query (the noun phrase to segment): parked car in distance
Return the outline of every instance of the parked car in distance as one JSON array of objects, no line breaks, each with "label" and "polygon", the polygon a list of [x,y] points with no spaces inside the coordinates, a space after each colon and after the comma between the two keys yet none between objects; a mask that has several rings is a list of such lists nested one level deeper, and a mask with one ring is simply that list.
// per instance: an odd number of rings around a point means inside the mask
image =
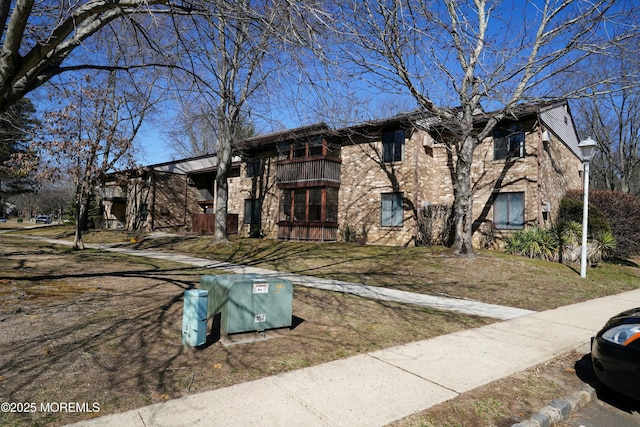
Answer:
[{"label": "parked car in distance", "polygon": [[608,387],[640,402],[640,307],[623,312],[611,318],[592,340],[591,357],[595,373],[599,380]]},{"label": "parked car in distance", "polygon": [[51,224],[51,217],[48,215],[38,215],[35,220],[36,224],[41,224],[39,223],[46,224]]},{"label": "parked car in distance", "polygon": [[0,223],[6,223],[7,221],[6,217],[2,216],[0,218]]}]

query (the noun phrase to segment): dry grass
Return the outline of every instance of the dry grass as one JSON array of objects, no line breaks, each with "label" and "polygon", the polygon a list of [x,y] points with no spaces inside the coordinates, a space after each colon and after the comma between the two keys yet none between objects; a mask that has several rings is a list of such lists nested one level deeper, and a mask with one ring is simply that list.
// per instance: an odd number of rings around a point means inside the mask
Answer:
[{"label": "dry grass", "polygon": [[[178,235],[130,243],[131,233],[110,230],[105,232],[90,232],[85,235],[85,243],[105,243],[120,242],[129,247],[175,252],[284,271],[406,290],[413,292],[456,297],[539,311],[616,293],[636,288],[640,278],[640,269],[634,260],[613,264],[601,264],[595,268],[589,268],[587,280],[579,278],[579,265],[548,262],[509,255],[494,251],[479,251],[476,258],[462,258],[452,255],[448,249],[440,247],[410,247],[364,246],[340,243],[320,244],[252,239],[232,239],[229,243],[215,244],[209,236]],[[70,238],[74,232],[69,226],[40,228],[21,232],[48,236],[54,238]]]},{"label": "dry grass", "polygon": [[[0,402],[98,402],[103,415],[197,392],[226,386],[387,347],[487,324],[489,320],[398,304],[373,301],[342,294],[296,287],[294,293],[295,328],[283,332],[281,336],[261,342],[225,347],[212,335],[207,346],[197,351],[181,346],[182,296],[185,289],[196,287],[201,274],[210,272],[174,263],[89,251],[78,252],[32,241],[0,236],[0,322],[4,331],[0,342]],[[0,426],[59,425],[78,420],[87,414],[6,414],[0,414]]]},{"label": "dry grass", "polygon": [[341,243],[317,244],[250,239],[234,239],[226,244],[213,244],[210,237],[178,236],[156,239],[148,239],[127,246],[138,248],[171,251],[214,259],[284,271],[429,294],[477,300],[484,302],[539,311],[635,289],[640,281],[640,269],[636,263],[603,264],[590,269],[586,280],[579,277],[579,264],[562,264],[525,258],[492,251],[480,251],[475,258],[462,258],[451,254],[448,249],[440,247],[405,247],[363,246]]}]

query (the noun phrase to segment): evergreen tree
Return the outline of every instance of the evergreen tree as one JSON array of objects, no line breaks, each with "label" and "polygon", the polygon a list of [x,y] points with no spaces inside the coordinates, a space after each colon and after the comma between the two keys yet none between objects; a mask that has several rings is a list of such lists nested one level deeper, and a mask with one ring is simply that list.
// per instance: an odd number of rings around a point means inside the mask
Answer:
[{"label": "evergreen tree", "polygon": [[4,214],[5,207],[4,202],[7,197],[31,191],[34,186],[31,176],[25,172],[20,163],[20,157],[29,154],[29,144],[33,130],[39,124],[34,115],[36,111],[32,102],[28,98],[23,98],[8,108],[5,112],[0,114],[0,214]]}]

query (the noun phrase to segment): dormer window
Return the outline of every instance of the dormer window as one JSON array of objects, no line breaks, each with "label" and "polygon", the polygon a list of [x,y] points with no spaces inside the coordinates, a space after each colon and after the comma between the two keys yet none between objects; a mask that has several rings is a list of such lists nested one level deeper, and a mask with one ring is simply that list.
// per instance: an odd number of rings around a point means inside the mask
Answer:
[{"label": "dormer window", "polygon": [[494,160],[524,157],[525,153],[524,145],[525,139],[524,125],[521,123],[516,123],[503,126],[496,127],[494,131]]}]

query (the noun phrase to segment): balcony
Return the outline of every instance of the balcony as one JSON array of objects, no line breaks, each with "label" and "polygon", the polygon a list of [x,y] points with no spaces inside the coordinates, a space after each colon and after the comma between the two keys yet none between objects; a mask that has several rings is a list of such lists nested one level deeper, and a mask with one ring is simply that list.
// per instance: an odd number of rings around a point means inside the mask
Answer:
[{"label": "balcony", "polygon": [[339,159],[324,158],[319,158],[282,160],[277,163],[277,183],[280,185],[286,185],[297,184],[312,185],[340,184],[340,170],[341,164]]}]

